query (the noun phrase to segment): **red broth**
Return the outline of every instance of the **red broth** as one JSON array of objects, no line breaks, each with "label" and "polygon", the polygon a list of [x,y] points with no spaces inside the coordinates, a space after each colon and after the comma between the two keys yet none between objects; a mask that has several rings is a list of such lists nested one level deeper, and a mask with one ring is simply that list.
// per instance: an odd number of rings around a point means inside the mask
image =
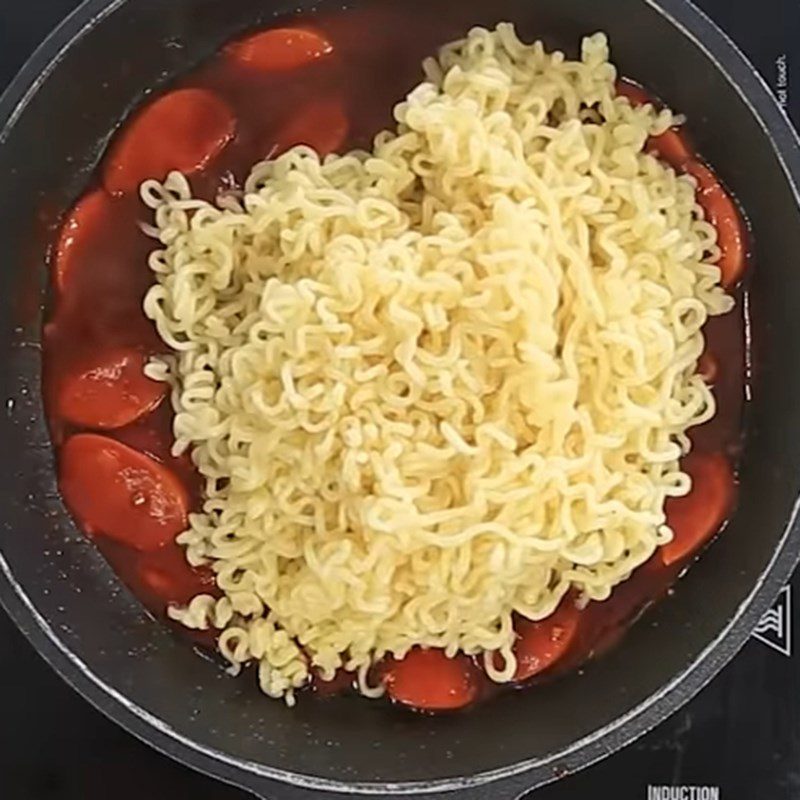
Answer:
[{"label": "red broth", "polygon": [[[44,398],[54,445],[61,456],[63,444],[78,433],[99,433],[120,443],[123,462],[128,448],[148,456],[158,468],[146,479],[160,481],[164,469],[184,486],[187,511],[201,504],[201,482],[189,458],[170,455],[172,412],[165,394],[141,381],[136,365],[165,348],[141,310],[143,297],[153,280],[146,258],[157,244],[138,228],[150,215],[131,187],[141,178],[156,177],[142,170],[176,167],[194,171],[189,177],[195,194],[212,202],[220,192],[239,188],[252,164],[298,143],[309,143],[326,153],[369,146],[374,133],[391,124],[391,108],[420,78],[420,60],[471,25],[454,12],[410,24],[402,15],[390,20],[375,16],[392,12],[363,9],[305,20],[294,19],[275,30],[231,44],[135,113],[112,143],[92,184],[66,215],[52,254],[53,302],[44,331]],[[559,674],[612,647],[645,608],[664,595],[732,510],[735,488],[732,468],[724,475],[700,471],[693,495],[713,490],[703,476],[720,484],[719,515],[702,521],[714,530],[689,531],[691,547],[666,565],[660,551],[615,590],[611,598],[576,612],[570,596],[551,621],[518,624],[533,652],[519,683],[537,683]],[[691,432],[697,457],[735,466],[740,452],[746,377],[746,295],[740,283],[735,286],[736,310],[707,324],[704,364],[719,407],[713,420]],[[215,592],[211,571],[191,569],[174,543],[145,552],[99,530],[90,530],[78,513],[78,521],[126,583],[152,613],[162,619],[168,603],[184,603],[197,592]],[[688,141],[673,130],[669,137],[650,146],[678,170],[691,172],[699,162]],[[463,665],[459,696],[472,703],[497,691],[476,662]],[[398,688],[398,698],[413,706],[413,675],[392,673],[393,663],[377,666],[374,677]],[[711,173],[705,172],[698,199],[718,207],[736,208]],[[342,673],[331,683],[313,679],[310,686],[323,696],[349,689],[354,676]],[[439,708],[447,707],[436,675],[420,674],[427,691]],[[743,217],[727,220],[733,243],[744,258]],[[649,101],[646,91],[626,81],[621,88],[634,103]],[[159,127],[162,135],[155,153],[136,139]],[[109,411],[109,393],[124,382],[123,406]],[[197,643],[213,646],[214,632],[185,633]]]}]

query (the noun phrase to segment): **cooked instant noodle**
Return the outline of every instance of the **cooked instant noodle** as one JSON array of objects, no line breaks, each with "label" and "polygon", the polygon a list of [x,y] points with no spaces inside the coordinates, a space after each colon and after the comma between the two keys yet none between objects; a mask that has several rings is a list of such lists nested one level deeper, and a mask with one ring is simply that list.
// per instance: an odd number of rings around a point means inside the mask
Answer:
[{"label": "cooked instant noodle", "polygon": [[481,656],[490,678],[505,683],[515,674],[513,618],[545,619],[571,588],[582,602],[601,601],[673,536],[663,514],[665,498],[687,494],[691,483],[678,464],[690,446],[686,430],[713,417],[714,399],[697,370],[706,318],[730,310],[734,301],[720,289],[716,233],[695,201],[695,183],[645,152],[646,140],[676,124],[672,112],[618,98],[605,35],[585,38],[580,62],[520,42],[510,24],[491,32],[477,28],[424,64],[426,79],[395,108],[396,129],[377,135],[372,151],[320,157],[302,145],[254,167],[242,196],[228,194],[213,205],[195,198],[181,173],[141,187],[162,246],[149,260],[157,281],[147,294],[144,309],[173,353],[148,365],[148,374],[171,384],[176,452],[188,450],[205,481],[204,504],[179,539],[191,564],[211,563],[223,597],[200,596],[169,614],[191,628],[220,627],[219,650],[235,666],[257,661],[262,690],[289,702],[315,669],[328,679],[341,667],[357,672],[363,693],[378,695],[368,670],[388,654],[400,658],[416,645]]}]

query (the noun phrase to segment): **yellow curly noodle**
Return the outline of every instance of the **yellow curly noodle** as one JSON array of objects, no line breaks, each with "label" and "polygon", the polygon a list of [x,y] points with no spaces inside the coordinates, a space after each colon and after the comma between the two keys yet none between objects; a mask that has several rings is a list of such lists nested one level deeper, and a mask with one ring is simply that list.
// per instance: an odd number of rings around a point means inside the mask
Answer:
[{"label": "yellow curly noodle", "polygon": [[477,28],[424,64],[427,79],[396,107],[397,130],[378,134],[372,151],[324,157],[303,146],[254,167],[242,199],[222,197],[216,206],[194,199],[186,179],[178,173],[141,187],[162,246],[149,260],[158,282],[148,292],[144,308],[173,352],[147,369],[173,386],[175,452],[189,449],[205,481],[205,503],[179,538],[192,565],[211,563],[223,598],[200,597],[168,613],[191,628],[221,627],[219,649],[234,667],[256,661],[263,692],[291,703],[315,666],[328,680],[339,667],[357,671],[365,695],[382,693],[367,683],[367,669],[389,653],[400,658],[415,645],[481,655],[492,679],[507,682],[515,671],[513,614],[537,621],[548,616],[572,586],[584,602],[603,599],[673,535],[665,524],[664,499],[685,494],[691,483],[677,461],[689,448],[686,430],[713,417],[714,398],[697,372],[704,321],[734,305],[720,287],[715,233],[695,201],[695,184],[644,152],[645,140],[676,122],[671,113],[618,98],[604,34],[585,38],[580,62],[519,41],[509,23],[492,32]]}]

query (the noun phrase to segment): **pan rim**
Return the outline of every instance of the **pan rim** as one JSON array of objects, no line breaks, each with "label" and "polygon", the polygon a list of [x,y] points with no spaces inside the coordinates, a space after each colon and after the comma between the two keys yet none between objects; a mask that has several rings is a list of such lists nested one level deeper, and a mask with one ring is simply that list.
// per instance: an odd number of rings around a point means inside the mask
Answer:
[{"label": "pan rim", "polygon": [[[60,639],[14,577],[9,565],[0,551],[0,603],[48,664],[78,693],[117,724],[161,752],[213,777],[251,789],[260,780],[275,780],[307,789],[366,795],[404,794],[455,791],[506,779],[517,779],[520,791],[532,789],[558,778],[559,774],[588,766],[637,739],[689,700],[708,683],[741,648],[758,620],[774,599],[800,559],[800,499],[799,495],[771,560],[729,621],[684,670],[625,714],[557,752],[464,777],[404,782],[345,782],[271,767],[235,757],[187,738],[142,707],[133,703],[93,672]],[[769,142],[800,211],[800,139],[762,77],[735,44],[707,15],[688,0],[641,0],[692,41],[738,93]],[[128,0],[84,0],[38,47],[0,97],[0,148],[30,101],[70,48]]]}]

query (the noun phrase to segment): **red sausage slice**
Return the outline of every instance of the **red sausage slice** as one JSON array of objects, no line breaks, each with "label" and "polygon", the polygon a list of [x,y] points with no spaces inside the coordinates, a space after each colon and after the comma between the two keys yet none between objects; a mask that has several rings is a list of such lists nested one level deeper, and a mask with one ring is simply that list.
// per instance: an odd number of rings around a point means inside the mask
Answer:
[{"label": "red sausage slice", "polygon": [[59,414],[68,421],[84,427],[109,429],[125,426],[149,412],[159,403],[166,393],[166,385],[146,377],[142,371],[148,359],[141,353],[129,348],[119,348],[95,353],[66,374],[60,381],[57,405]]},{"label": "red sausage slice", "polygon": [[339,149],[346,139],[349,129],[349,123],[341,102],[337,99],[326,98],[305,106],[287,123],[277,136],[277,152],[281,152],[300,144],[308,145],[324,156]]},{"label": "red sausage slice", "polygon": [[665,505],[667,524],[673,529],[674,539],[659,550],[664,564],[669,566],[694,554],[717,532],[731,510],[735,494],[735,479],[730,463],[721,453],[696,453],[686,456],[680,467],[692,477],[692,488],[688,495],[677,498],[669,498]]},{"label": "red sausage slice", "polygon": [[201,594],[219,595],[213,571],[207,567],[194,568],[187,562],[183,549],[175,543],[171,543],[155,551],[140,554],[137,564],[137,573],[143,592],[164,604],[186,604],[195,596]]},{"label": "red sausage slice", "polygon": [[628,99],[631,105],[635,107],[653,102],[647,91],[642,87],[634,82],[624,78],[617,80],[615,86],[617,95]]},{"label": "red sausage slice", "polygon": [[[685,162],[692,157],[692,151],[682,130],[673,126],[660,136],[648,138],[646,150],[657,156],[677,170],[681,169]],[[636,107],[649,103],[655,106],[657,103],[643,87],[626,79],[619,79],[616,84],[616,92],[618,96],[626,97],[632,106]]]},{"label": "red sausage slice", "polygon": [[252,69],[267,72],[277,72],[295,69],[306,65],[332,52],[333,48],[330,42],[322,35],[311,30],[296,28],[280,28],[261,32],[229,45],[225,48],[225,52],[238,63]]},{"label": "red sausage slice", "polygon": [[683,132],[678,128],[672,127],[659,136],[650,137],[647,143],[647,151],[657,156],[676,170],[681,170],[692,155],[692,151]]},{"label": "red sausage slice", "polygon": [[393,700],[417,709],[431,711],[454,710],[468,705],[476,698],[479,687],[479,674],[471,660],[463,654],[458,654],[452,659],[448,658],[442,650],[414,648],[402,659],[393,662],[384,673],[383,680],[388,694]]},{"label": "red sausage slice", "polygon": [[715,383],[719,376],[719,363],[715,357],[705,349],[699,357],[697,365],[697,371],[707,384],[711,384]]},{"label": "red sausage slice", "polygon": [[742,277],[746,264],[746,252],[744,223],[732,198],[724,189],[715,175],[708,167],[696,160],[689,160],[684,167],[686,172],[694,177],[698,184],[697,199],[705,211],[709,222],[716,228],[721,255],[718,264],[722,273],[721,281],[723,286],[730,287],[736,284]]},{"label": "red sausage slice", "polygon": [[122,129],[121,133],[112,145],[104,166],[104,183],[107,190],[116,194],[136,191],[143,180],[151,178],[162,179],[173,169],[188,174],[201,169],[221,151],[234,134],[235,122],[233,114],[225,103],[209,90],[189,88],[174,91],[162,96],[149,105]]},{"label": "red sausage slice", "polygon": [[101,188],[82,197],[70,211],[64,221],[56,247],[53,263],[53,279],[57,290],[63,290],[80,265],[88,249],[91,249],[93,240],[113,223],[114,216],[113,201]]},{"label": "red sausage slice", "polygon": [[515,625],[518,637],[514,650],[517,660],[517,669],[513,680],[520,681],[525,680],[545,670],[562,658],[576,639],[580,615],[572,596],[568,594],[553,613],[548,617],[540,621],[521,620]]},{"label": "red sausage slice", "polygon": [[60,486],[65,502],[88,532],[95,535],[103,535],[141,551],[155,550],[172,541],[187,525],[188,495],[183,485],[169,470],[145,455],[110,438],[94,434],[77,434],[68,440],[61,451]]}]

